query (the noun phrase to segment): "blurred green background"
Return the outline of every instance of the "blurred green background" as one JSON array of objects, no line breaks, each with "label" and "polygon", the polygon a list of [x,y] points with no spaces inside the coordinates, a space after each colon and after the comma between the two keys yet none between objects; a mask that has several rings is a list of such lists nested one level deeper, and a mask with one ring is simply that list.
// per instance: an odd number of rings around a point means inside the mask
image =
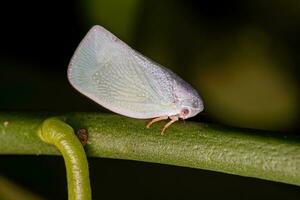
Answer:
[{"label": "blurred green background", "polygon": [[[105,111],[101,107],[76,92],[67,81],[66,72],[69,61],[75,49],[90,27],[96,24],[103,26],[141,53],[174,71],[194,86],[203,98],[205,103],[205,113],[190,120],[199,121],[208,121],[238,127],[294,133],[298,132],[299,109],[300,21],[300,4],[299,0],[249,1],[240,1],[202,0],[198,1],[120,0],[94,0],[30,1],[17,2],[2,1],[1,6],[1,47],[0,62],[0,111],[22,111],[27,112],[38,111],[62,112],[69,111]],[[140,199],[189,199],[193,198],[268,199],[300,199],[300,188],[293,186],[199,170],[128,161],[101,159],[90,160],[94,199],[117,199],[121,198]],[[66,199],[66,182],[63,162],[61,158],[40,156],[0,156],[0,174],[38,194],[48,199]]]}]

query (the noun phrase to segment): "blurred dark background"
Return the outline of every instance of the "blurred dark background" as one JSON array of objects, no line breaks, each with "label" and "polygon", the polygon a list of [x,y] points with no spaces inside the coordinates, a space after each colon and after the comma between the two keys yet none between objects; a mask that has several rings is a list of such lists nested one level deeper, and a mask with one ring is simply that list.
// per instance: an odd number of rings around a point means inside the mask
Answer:
[{"label": "blurred dark background", "polygon": [[[77,111],[99,111],[103,109],[71,88],[66,76],[68,63],[75,49],[91,26],[98,24],[103,26],[134,48],[149,57],[174,71],[194,86],[203,98],[206,106],[204,114],[190,120],[199,121],[210,121],[231,126],[294,133],[298,130],[299,109],[300,21],[300,4],[299,0],[247,1],[233,1],[209,0],[191,1],[179,0],[175,1],[143,0],[91,0],[37,1],[2,1],[0,16],[1,21],[0,70],[0,111],[48,111],[52,112]],[[94,199],[181,199],[204,198],[217,199],[221,198],[240,199],[300,199],[300,189],[295,186],[199,170],[129,161],[90,158],[90,162]],[[59,157],[33,156],[0,156],[0,174],[47,199],[66,199],[66,184],[63,160]]]}]

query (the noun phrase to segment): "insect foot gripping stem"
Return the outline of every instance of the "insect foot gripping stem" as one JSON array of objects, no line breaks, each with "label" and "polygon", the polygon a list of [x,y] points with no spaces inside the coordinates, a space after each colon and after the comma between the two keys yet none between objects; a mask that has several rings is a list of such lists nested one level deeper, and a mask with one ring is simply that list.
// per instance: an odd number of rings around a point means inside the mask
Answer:
[{"label": "insect foot gripping stem", "polygon": [[63,121],[57,118],[49,118],[44,121],[38,130],[38,134],[41,139],[45,142],[49,144],[55,145],[61,153],[64,159],[66,167],[67,174],[68,190],[68,200],[91,200],[91,190],[89,176],[88,164],[85,152],[82,145],[71,127]]},{"label": "insect foot gripping stem", "polygon": [[168,116],[160,116],[162,117],[155,118],[150,121],[147,125],[147,126],[145,127],[150,128],[153,123],[164,120],[168,119]]},{"label": "insect foot gripping stem", "polygon": [[168,122],[164,127],[161,132],[161,135],[164,135],[165,130],[172,124],[177,121],[178,121],[179,117],[177,116],[170,116],[171,121]]},{"label": "insect foot gripping stem", "polygon": [[169,118],[172,120],[168,122],[163,128],[161,132],[161,135],[164,135],[165,130],[172,124],[177,121],[178,121],[179,117],[177,116],[169,116],[171,117],[165,116],[160,116],[162,117],[155,118],[150,121],[147,125],[147,126],[145,127],[150,128],[153,123],[160,121],[165,120]]}]

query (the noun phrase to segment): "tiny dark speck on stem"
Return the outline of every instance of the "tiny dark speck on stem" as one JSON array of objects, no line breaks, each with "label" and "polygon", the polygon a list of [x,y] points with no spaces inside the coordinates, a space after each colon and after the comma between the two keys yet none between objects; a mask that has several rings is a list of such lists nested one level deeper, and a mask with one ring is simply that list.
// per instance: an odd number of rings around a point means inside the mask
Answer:
[{"label": "tiny dark speck on stem", "polygon": [[87,129],[83,128],[81,128],[77,130],[77,136],[84,147],[87,143],[88,141],[88,133]]}]

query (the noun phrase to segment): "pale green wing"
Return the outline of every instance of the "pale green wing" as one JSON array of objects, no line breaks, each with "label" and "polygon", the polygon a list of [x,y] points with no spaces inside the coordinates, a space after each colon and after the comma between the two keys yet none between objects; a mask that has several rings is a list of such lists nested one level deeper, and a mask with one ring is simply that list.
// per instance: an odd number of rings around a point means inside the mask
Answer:
[{"label": "pale green wing", "polygon": [[178,109],[175,104],[175,98],[173,94],[173,78],[170,72],[132,49],[109,32],[100,26],[94,26],[89,32],[80,44],[75,53],[70,63],[68,71],[68,77],[72,85],[79,91],[101,105],[108,109],[123,115],[135,118],[151,118],[159,116],[178,114]]}]

